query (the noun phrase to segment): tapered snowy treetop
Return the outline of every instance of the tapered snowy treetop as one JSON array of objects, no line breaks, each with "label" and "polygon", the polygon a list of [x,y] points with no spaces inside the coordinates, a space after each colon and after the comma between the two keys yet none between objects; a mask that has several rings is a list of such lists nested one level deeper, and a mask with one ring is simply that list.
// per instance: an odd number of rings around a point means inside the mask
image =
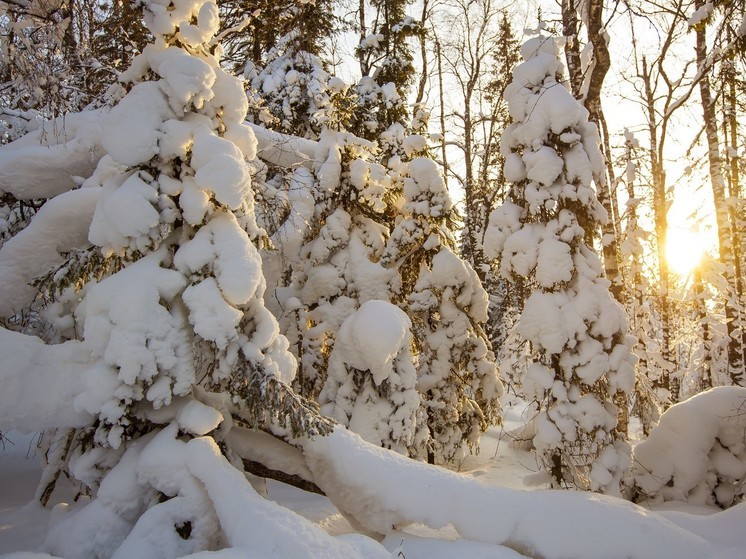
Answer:
[{"label": "tapered snowy treetop", "polygon": [[541,36],[530,39],[520,50],[525,61],[516,68],[505,95],[513,122],[504,132],[501,145],[505,159],[504,174],[514,184],[508,201],[492,213],[485,241],[485,254],[499,260],[501,274],[507,278],[527,277],[533,290],[526,303],[518,325],[519,333],[532,344],[535,362],[529,367],[524,384],[527,397],[536,399],[541,405],[534,444],[555,484],[615,492],[629,459],[623,435],[615,431],[617,410],[611,401],[615,394],[632,390],[634,377],[626,317],[621,307],[611,297],[599,258],[591,248],[596,228],[607,217],[594,192],[594,181],[601,180],[603,169],[597,127],[588,121],[588,114],[561,82],[563,69],[555,39]]}]

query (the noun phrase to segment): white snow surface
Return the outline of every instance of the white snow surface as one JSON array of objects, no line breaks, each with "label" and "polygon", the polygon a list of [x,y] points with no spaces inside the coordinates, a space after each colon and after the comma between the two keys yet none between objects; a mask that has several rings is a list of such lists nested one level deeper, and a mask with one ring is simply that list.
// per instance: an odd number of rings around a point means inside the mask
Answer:
[{"label": "white snow surface", "polygon": [[[603,557],[666,558],[736,557],[744,548],[731,550],[679,526],[662,516],[617,498],[571,491],[517,491],[495,486],[489,487],[471,478],[416,462],[368,444],[348,431],[337,429],[331,435],[307,441],[304,446],[308,461],[318,483],[337,506],[353,516],[366,528],[384,534],[390,533],[393,527],[419,523],[440,530],[451,525],[461,538],[478,542],[505,545],[530,557],[592,559]],[[743,521],[746,517],[746,507],[739,507],[738,513],[731,509],[729,520],[737,516]],[[687,518],[695,526],[698,520]]]},{"label": "white snow surface", "polygon": [[[232,546],[216,551],[181,555],[193,559],[222,559],[320,557],[396,557],[400,551],[409,559],[516,559],[522,557],[667,559],[671,557],[706,559],[742,559],[746,541],[742,527],[746,517],[746,504],[718,513],[671,503],[666,511],[656,512],[610,497],[564,491],[527,491],[519,488],[530,479],[533,460],[528,452],[515,450],[505,440],[496,445],[499,433],[493,429],[485,435],[480,456],[469,456],[458,474],[412,461],[367,444],[351,433],[338,430],[331,436],[303,443],[316,479],[345,514],[355,513],[365,527],[387,533],[382,546],[353,529],[328,499],[273,482],[266,484],[270,502],[256,495],[243,477],[222,471],[227,465],[208,438],[186,444],[165,435],[144,460],[139,452],[141,482],[121,477],[107,492],[111,503],[131,501],[138,483],[161,477],[184,487],[199,478],[209,496],[225,502],[222,511],[207,516],[210,523],[229,516],[236,522],[229,530]],[[40,472],[37,458],[26,454],[32,439],[3,430],[13,443],[0,448],[0,553],[16,559],[50,559],[52,555],[38,551],[51,526],[72,526],[60,522],[81,510],[81,505],[59,505],[52,511],[30,502]],[[181,507],[162,507],[159,514],[142,521],[141,529],[177,518],[189,510],[187,501],[177,500]],[[151,557],[146,551],[157,531],[141,532],[131,541],[142,545],[132,557]],[[506,413],[506,430],[523,423],[517,407]],[[190,465],[186,476],[174,472],[188,452]],[[56,557],[79,557],[85,542],[68,554],[55,549]],[[63,483],[55,497],[67,500],[73,496]],[[160,558],[173,540],[157,539]],[[266,446],[247,433],[249,443],[258,449]],[[262,541],[275,541],[278,548],[255,547]],[[89,539],[100,541],[102,534],[89,533]],[[394,507],[401,509],[406,516],[391,514]]]},{"label": "white snow surface", "polygon": [[647,439],[636,446],[634,454],[633,471],[636,485],[642,493],[657,501],[687,501],[694,504],[728,506],[743,499],[743,483],[746,477],[746,387],[715,387],[673,406],[666,411]]}]

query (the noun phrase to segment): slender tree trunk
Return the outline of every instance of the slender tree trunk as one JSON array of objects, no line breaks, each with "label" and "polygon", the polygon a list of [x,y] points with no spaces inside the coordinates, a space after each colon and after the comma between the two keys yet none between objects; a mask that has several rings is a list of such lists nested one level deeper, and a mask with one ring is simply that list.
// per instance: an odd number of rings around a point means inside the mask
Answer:
[{"label": "slender tree trunk", "polygon": [[[657,134],[658,126],[654,95],[651,84],[651,78],[646,58],[642,58],[642,74],[644,85],[650,144],[649,150],[653,188],[653,206],[655,223],[657,258],[659,281],[658,301],[660,310],[661,332],[661,350],[663,361],[667,364],[672,362],[670,345],[671,331],[671,316],[669,286],[669,270],[666,257],[667,217],[668,205],[666,197],[666,176],[659,151],[659,146]],[[677,402],[676,386],[671,381],[669,368],[665,366],[662,371],[660,377],[654,380],[653,386],[668,391],[671,397],[671,402]]]},{"label": "slender tree trunk", "polygon": [[[573,40],[570,51],[566,53],[573,92],[577,98],[584,95],[584,106],[589,112],[589,120],[597,126],[606,165],[606,175],[602,174],[596,178],[597,198],[607,212],[607,221],[601,224],[602,235],[601,240],[606,277],[611,282],[610,291],[617,302],[623,304],[623,289],[620,270],[619,234],[617,228],[617,216],[612,200],[615,196],[610,189],[616,184],[611,158],[608,133],[605,124],[601,103],[601,93],[605,77],[610,67],[610,56],[602,21],[603,7],[603,0],[588,0],[587,17],[588,36],[593,48],[593,61],[587,91],[582,92],[583,78],[579,52],[576,5],[574,0],[562,0],[563,30],[566,36],[572,32]],[[626,436],[629,422],[627,397],[622,391],[614,395],[614,402],[617,407],[617,430]]]},{"label": "slender tree trunk", "polygon": [[428,68],[426,36],[425,29],[427,21],[429,5],[427,0],[423,0],[420,23],[420,34],[419,38],[420,44],[420,56],[422,66],[415,103],[417,104],[423,102],[428,76]]},{"label": "slender tree trunk", "polygon": [[582,95],[581,92],[583,81],[578,34],[577,0],[562,0],[561,7],[562,14],[563,36],[569,41],[565,48],[565,55],[569,77],[570,89],[574,96],[579,99]]},{"label": "slender tree trunk", "polygon": [[695,313],[702,340],[702,355],[700,365],[701,369],[700,386],[701,390],[703,391],[713,387],[712,368],[712,343],[713,337],[709,322],[709,314],[706,307],[706,295],[701,270],[697,267],[694,272],[693,285],[695,296]]},{"label": "slender tree trunk", "polygon": [[[358,14],[360,26],[360,42],[361,44],[366,37],[368,32],[366,24],[365,11],[365,7],[366,5],[365,0],[359,0],[358,10]],[[366,56],[361,54],[359,58],[360,71],[362,76],[368,76],[370,71],[370,67]]]},{"label": "slender tree trunk", "polygon": [[447,186],[448,180],[448,168],[446,142],[446,127],[445,116],[444,93],[441,46],[437,37],[435,42],[438,73],[439,102],[440,106],[440,123],[441,145],[443,173],[444,179]]},{"label": "slender tree trunk", "polygon": [[602,242],[606,277],[611,283],[610,291],[619,304],[623,303],[623,287],[621,282],[618,219],[618,209],[615,204],[616,194],[611,190],[616,186],[610,148],[610,142],[602,109],[601,96],[604,79],[610,68],[611,61],[603,21],[603,11],[604,5],[602,0],[588,0],[587,24],[589,40],[593,48],[593,62],[583,105],[589,112],[589,120],[597,125],[602,143],[602,150],[605,156],[607,173],[606,180],[600,180],[597,186],[599,201],[607,212],[608,220],[602,226]]},{"label": "slender tree trunk", "polygon": [[[736,70],[733,62],[726,65],[724,105],[726,109],[726,122],[727,132],[726,136],[729,140],[729,145],[726,151],[728,175],[728,189],[730,198],[737,200],[743,198],[743,192],[740,181],[739,158],[737,154],[738,142],[738,112],[736,82]],[[738,325],[741,331],[742,358],[746,368],[746,278],[744,274],[746,270],[746,231],[744,227],[746,216],[732,203],[729,207],[729,215],[733,237],[733,255],[736,291],[739,304],[740,318]],[[729,35],[729,41],[733,39]]]},{"label": "slender tree trunk", "polygon": [[[739,327],[740,317],[734,260],[731,224],[727,203],[725,180],[722,172],[715,102],[711,92],[709,78],[706,74],[699,82],[699,88],[703,112],[708,151],[709,172],[713,195],[718,233],[719,259],[723,266],[722,274],[729,286],[728,293],[724,293],[726,326],[729,339],[727,351],[729,375],[733,384],[742,386],[746,385],[743,360],[742,335]],[[696,31],[696,53],[699,72],[706,71],[707,61],[706,26],[697,26]],[[703,0],[695,0],[695,7],[699,10],[704,4]]]}]

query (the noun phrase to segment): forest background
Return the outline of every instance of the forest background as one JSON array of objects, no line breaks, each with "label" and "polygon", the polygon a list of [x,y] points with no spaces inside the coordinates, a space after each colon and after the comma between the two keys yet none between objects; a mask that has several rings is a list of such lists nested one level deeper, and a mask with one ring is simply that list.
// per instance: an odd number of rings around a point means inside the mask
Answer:
[{"label": "forest background", "polygon": [[[703,482],[685,488],[640,466],[630,479],[628,436],[647,436],[666,409],[712,387],[744,387],[746,214],[742,184],[745,8],[742,2],[565,2],[543,5],[494,4],[486,0],[415,3],[387,0],[347,5],[330,2],[95,2],[19,0],[0,3],[0,120],[3,124],[1,293],[4,343],[32,347],[31,335],[64,352],[69,365],[78,342],[89,350],[73,413],[46,435],[47,467],[39,497],[45,503],[59,476],[88,458],[106,472],[132,442],[153,435],[171,412],[182,431],[201,437],[230,415],[241,428],[259,427],[293,447],[300,436],[324,436],[339,422],[372,443],[432,463],[456,465],[513,401],[527,402],[526,428],[513,436],[533,447],[551,485],[607,492],[636,500],[701,495]],[[721,467],[723,451],[743,462],[744,448],[717,437],[706,450],[718,475],[707,480],[707,503],[727,507],[741,501],[743,474]],[[238,450],[226,432],[215,436],[245,468],[300,484],[317,481]],[[117,277],[157,287],[155,299],[133,298],[136,308],[157,308],[156,315],[129,316],[112,302],[123,295]],[[214,410],[210,420],[172,408],[173,398]],[[57,219],[57,245],[34,253]],[[95,492],[100,474],[73,475]],[[169,327],[164,334],[146,326],[157,315]],[[135,364],[126,354],[141,345],[148,354]],[[164,270],[183,278],[169,284]],[[92,332],[103,323],[108,339]]]}]

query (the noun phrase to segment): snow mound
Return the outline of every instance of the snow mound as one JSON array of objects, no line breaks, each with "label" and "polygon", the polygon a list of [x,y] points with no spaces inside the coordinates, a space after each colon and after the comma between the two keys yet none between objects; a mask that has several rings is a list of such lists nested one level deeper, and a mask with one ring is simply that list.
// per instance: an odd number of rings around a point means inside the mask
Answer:
[{"label": "snow mound", "polygon": [[743,485],[746,475],[746,387],[717,387],[697,395],[668,409],[645,441],[638,444],[634,452],[633,472],[636,488],[642,497],[658,501],[685,501],[693,504],[729,507],[742,501],[745,493]]}]

